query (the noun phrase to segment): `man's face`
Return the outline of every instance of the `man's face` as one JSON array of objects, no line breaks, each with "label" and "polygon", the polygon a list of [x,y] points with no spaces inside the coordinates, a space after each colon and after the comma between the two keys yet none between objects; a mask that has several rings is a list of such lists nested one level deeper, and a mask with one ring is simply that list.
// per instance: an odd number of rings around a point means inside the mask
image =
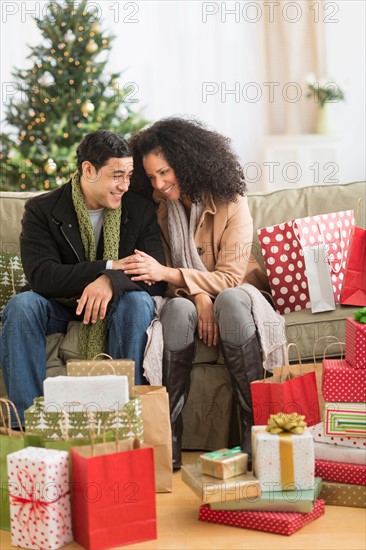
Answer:
[{"label": "man's face", "polygon": [[102,208],[117,209],[120,205],[123,194],[128,190],[133,170],[133,157],[124,157],[122,158],[110,158],[102,168],[97,172],[95,168],[90,162],[86,161],[82,164],[82,168],[81,187],[87,206],[89,210],[96,210]]}]

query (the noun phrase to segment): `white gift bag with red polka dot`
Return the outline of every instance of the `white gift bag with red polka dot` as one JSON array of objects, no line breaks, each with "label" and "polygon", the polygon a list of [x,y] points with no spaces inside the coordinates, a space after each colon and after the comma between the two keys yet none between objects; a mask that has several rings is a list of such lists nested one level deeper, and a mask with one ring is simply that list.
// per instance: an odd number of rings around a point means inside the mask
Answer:
[{"label": "white gift bag with red polka dot", "polygon": [[317,245],[323,245],[327,252],[327,259],[330,270],[335,302],[339,303],[344,278],[352,228],[355,224],[353,210],[312,216],[286,222],[265,228],[258,229],[258,235],[276,309],[281,315],[311,307],[303,250],[303,246],[313,247]]}]

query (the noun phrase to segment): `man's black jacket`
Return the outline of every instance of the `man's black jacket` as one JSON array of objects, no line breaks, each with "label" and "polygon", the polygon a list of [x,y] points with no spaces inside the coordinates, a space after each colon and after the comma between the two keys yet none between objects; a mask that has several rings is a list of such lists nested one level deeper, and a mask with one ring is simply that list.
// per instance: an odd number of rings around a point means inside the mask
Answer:
[{"label": "man's black jacket", "polygon": [[[163,281],[150,286],[140,282],[135,283],[120,270],[106,270],[106,260],[102,260],[104,243],[102,231],[98,246],[96,261],[87,261],[85,255],[71,193],[71,183],[69,182],[60,188],[33,198],[27,201],[22,221],[22,231],[20,237],[20,248],[23,267],[27,279],[32,290],[47,298],[69,298],[81,295],[85,287],[103,273],[109,277],[113,286],[114,300],[126,291],[133,290],[144,290],[151,295],[163,295],[166,287]],[[139,249],[154,257],[160,263],[165,265],[165,258],[160,236],[160,231],[155,214],[155,206],[153,202],[133,192],[130,191],[123,195],[119,250],[119,259],[134,254],[134,249]]]}]

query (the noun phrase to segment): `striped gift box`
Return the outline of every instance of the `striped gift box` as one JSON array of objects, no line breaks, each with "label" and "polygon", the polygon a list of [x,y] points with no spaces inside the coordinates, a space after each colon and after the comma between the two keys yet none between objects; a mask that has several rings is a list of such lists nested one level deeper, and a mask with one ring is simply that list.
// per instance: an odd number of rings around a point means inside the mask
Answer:
[{"label": "striped gift box", "polygon": [[324,432],[326,436],[337,435],[344,435],[354,437],[366,437],[366,403],[325,403],[324,428]]}]

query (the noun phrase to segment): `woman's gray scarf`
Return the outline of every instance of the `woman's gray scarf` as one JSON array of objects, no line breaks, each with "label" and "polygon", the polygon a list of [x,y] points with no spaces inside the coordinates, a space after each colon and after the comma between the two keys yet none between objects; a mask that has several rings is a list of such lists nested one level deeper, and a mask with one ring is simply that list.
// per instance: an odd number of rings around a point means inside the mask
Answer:
[{"label": "woman's gray scarf", "polygon": [[204,208],[204,202],[193,203],[191,208],[190,219],[188,220],[185,209],[181,201],[171,201],[167,200],[168,216],[168,226],[171,256],[172,260],[172,266],[175,268],[191,268],[200,271],[207,271],[198,254],[194,239],[194,235]]}]

